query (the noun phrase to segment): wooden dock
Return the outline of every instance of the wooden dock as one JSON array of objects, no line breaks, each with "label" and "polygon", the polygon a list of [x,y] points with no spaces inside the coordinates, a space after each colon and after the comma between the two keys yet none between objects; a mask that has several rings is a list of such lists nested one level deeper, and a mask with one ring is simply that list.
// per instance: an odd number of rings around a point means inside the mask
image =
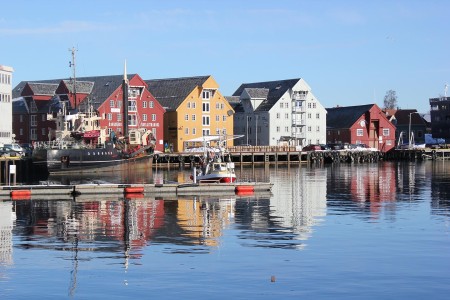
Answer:
[{"label": "wooden dock", "polygon": [[0,186],[0,200],[32,200],[42,199],[49,200],[53,199],[58,200],[67,200],[82,196],[89,196],[101,198],[104,196],[113,195],[123,196],[125,198],[140,198],[146,196],[166,198],[165,197],[173,198],[180,196],[204,196],[245,195],[271,195],[272,183],[258,182],[240,182],[238,183],[215,183],[201,184],[187,183],[149,184],[92,184],[70,185],[30,185],[8,186]]}]

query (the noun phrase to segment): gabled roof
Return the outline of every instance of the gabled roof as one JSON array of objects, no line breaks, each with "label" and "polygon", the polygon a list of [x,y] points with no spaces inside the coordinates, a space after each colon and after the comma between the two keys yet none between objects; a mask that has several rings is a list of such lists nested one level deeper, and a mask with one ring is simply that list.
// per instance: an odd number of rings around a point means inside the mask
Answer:
[{"label": "gabled roof", "polygon": [[[81,81],[77,80],[76,83],[76,92],[79,93],[86,94],[90,94],[92,91],[94,84],[94,82],[92,81]],[[66,85],[69,90],[70,94],[74,92],[73,87],[73,81],[71,80],[63,80],[64,84]]]},{"label": "gabled roof", "polygon": [[240,112],[244,112],[244,110],[241,102],[239,97],[237,96],[225,96],[225,98],[228,102],[235,112],[236,113]]},{"label": "gabled roof", "polygon": [[269,111],[277,102],[288,90],[293,88],[298,82],[301,78],[296,78],[298,79],[293,79],[273,81],[263,82],[249,83],[245,83],[240,86],[233,94],[233,96],[241,96],[244,89],[250,88],[261,89],[267,89],[268,91],[267,98],[259,105],[255,111]]},{"label": "gabled roof", "polygon": [[28,113],[28,107],[26,102],[24,98],[22,97],[18,97],[20,98],[15,98],[12,102],[12,110],[14,114],[24,114]]},{"label": "gabled roof", "polygon": [[22,92],[27,83],[30,84],[34,83],[49,84],[60,84],[58,83],[62,80],[60,79],[56,79],[52,80],[48,80],[32,81],[22,81],[18,84],[12,89],[12,98],[15,99],[21,97]]},{"label": "gabled roof", "polygon": [[327,128],[350,128],[360,117],[371,109],[375,104],[368,104],[366,105],[352,106],[329,108],[327,108]]},{"label": "gabled roof", "polygon": [[397,110],[395,114],[395,117],[397,121],[397,126],[400,125],[409,125],[410,117],[410,113],[411,115],[411,124],[418,125],[426,125],[425,121],[423,119],[416,109],[404,109],[406,110],[400,109],[402,110]]},{"label": "gabled roof", "polygon": [[195,88],[203,85],[206,80],[211,77],[209,74],[208,76],[186,77],[181,78],[159,79],[145,80],[149,90],[152,94],[159,102],[163,107],[167,108],[167,110],[176,110],[180,105]]},{"label": "gabled roof", "polygon": [[269,89],[265,88],[245,88],[244,91],[246,91],[248,95],[249,95],[251,99],[267,99],[267,97],[269,93]]},{"label": "gabled roof", "polygon": [[30,82],[32,83],[28,83],[28,84],[34,95],[47,95],[51,96],[54,95],[55,92],[58,85],[54,83],[38,83]]},{"label": "gabled roof", "polygon": [[[101,76],[81,77],[77,78],[77,93],[90,94],[90,98],[93,100],[92,104],[97,110],[99,106],[110,97],[115,90],[120,87],[123,81],[123,75],[108,75],[106,76]],[[21,81],[12,91],[13,99],[20,97],[22,91],[26,84],[60,84],[62,80],[70,90],[73,86],[70,78],[65,78],[61,79],[44,80],[34,81]],[[130,79],[132,78],[137,74],[128,74],[126,78]]]}]

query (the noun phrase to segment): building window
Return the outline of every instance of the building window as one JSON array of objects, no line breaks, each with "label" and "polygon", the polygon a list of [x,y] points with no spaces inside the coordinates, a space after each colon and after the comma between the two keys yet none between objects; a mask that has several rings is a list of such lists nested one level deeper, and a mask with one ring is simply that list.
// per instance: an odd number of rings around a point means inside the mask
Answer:
[{"label": "building window", "polygon": [[276,128],[276,132],[280,132],[280,126],[277,126]]},{"label": "building window", "polygon": [[154,107],[154,102],[153,101],[149,101],[149,107],[152,108]]},{"label": "building window", "polygon": [[19,131],[19,135],[23,136],[23,128],[20,128]]},{"label": "building window", "polygon": [[282,102],[280,102],[280,108],[284,108],[284,103]]},{"label": "building window", "polygon": [[289,119],[289,113],[286,113],[285,116],[286,119]]},{"label": "building window", "polygon": [[357,129],[356,131],[356,135],[359,136],[363,136],[363,129]]},{"label": "building window", "polygon": [[280,117],[280,113],[277,113],[276,116],[277,119],[281,118]]},{"label": "building window", "polygon": [[196,103],[194,102],[192,102],[192,108],[195,109],[196,107]]},{"label": "building window", "polygon": [[30,135],[30,139],[33,140],[37,140],[37,129],[35,128],[31,128]]},{"label": "building window", "polygon": [[113,108],[115,107],[115,101],[114,100],[110,100],[110,107]]},{"label": "building window", "polygon": [[46,121],[46,114],[42,114],[41,116],[41,120],[42,122]]},{"label": "building window", "polygon": [[216,121],[219,122],[220,120],[220,116],[218,115],[216,115]]},{"label": "building window", "polygon": [[136,126],[137,124],[137,116],[135,115],[128,115],[128,122],[129,126]]},{"label": "building window", "polygon": [[122,121],[122,114],[117,114],[117,121],[120,122]]},{"label": "building window", "polygon": [[285,128],[285,132],[289,132],[289,127],[287,125]]},{"label": "building window", "polygon": [[209,90],[203,90],[202,95],[202,99],[205,100],[209,100],[211,96],[211,91]]},{"label": "building window", "polygon": [[208,129],[204,129],[202,130],[203,136],[209,136],[210,134],[210,130]]},{"label": "building window", "polygon": [[320,119],[320,113],[316,113],[316,119]]},{"label": "building window", "polygon": [[107,120],[112,120],[112,113],[108,113],[107,116]]},{"label": "building window", "polygon": [[308,108],[311,108],[311,103],[308,103]]},{"label": "building window", "polygon": [[308,119],[311,119],[311,113],[308,113]]},{"label": "building window", "polygon": [[45,128],[41,128],[41,135],[45,136],[46,134],[46,129]]},{"label": "building window", "polygon": [[392,141],[390,140],[386,140],[386,145],[391,146],[392,145]]},{"label": "building window", "polygon": [[185,121],[188,121],[189,119],[189,115],[187,113],[185,116]]},{"label": "building window", "polygon": [[202,111],[205,112],[209,112],[210,110],[210,103],[206,102],[203,102],[202,105]]},{"label": "building window", "polygon": [[152,121],[156,121],[156,114],[152,114]]},{"label": "building window", "polygon": [[191,108],[191,102],[187,102],[187,107],[188,109]]},{"label": "building window", "polygon": [[191,120],[194,121],[196,120],[196,116],[194,113],[191,117]]},{"label": "building window", "polygon": [[223,120],[225,123],[226,119],[226,116],[224,114],[223,116]]},{"label": "building window", "polygon": [[320,132],[320,126],[317,126],[316,129],[317,132]]},{"label": "building window", "polygon": [[313,108],[316,108],[316,103],[313,103]]},{"label": "building window", "polygon": [[189,133],[189,128],[185,128],[185,134],[188,135]]},{"label": "building window", "polygon": [[143,114],[143,121],[146,122],[147,120],[147,114]]},{"label": "building window", "polygon": [[308,132],[311,132],[312,131],[312,127],[310,126],[308,126]]},{"label": "building window", "polygon": [[19,115],[19,121],[22,122],[23,122],[23,115]]},{"label": "building window", "polygon": [[30,119],[31,126],[37,126],[37,119],[36,117],[38,116],[34,115],[32,115],[31,114]]},{"label": "building window", "polygon": [[137,107],[136,100],[129,100],[128,103],[128,111],[131,112],[135,112],[137,111]]},{"label": "building window", "polygon": [[192,133],[194,136],[196,133],[196,128],[193,128]]},{"label": "building window", "polygon": [[210,124],[210,117],[208,116],[202,116],[202,125],[205,126],[209,126]]},{"label": "building window", "polygon": [[329,137],[331,135],[331,131],[329,131],[327,133]]},{"label": "building window", "polygon": [[389,136],[390,134],[390,129],[388,128],[384,128],[383,131],[383,136]]},{"label": "building window", "polygon": [[145,108],[147,108],[147,102],[145,101],[142,102],[142,107]]}]

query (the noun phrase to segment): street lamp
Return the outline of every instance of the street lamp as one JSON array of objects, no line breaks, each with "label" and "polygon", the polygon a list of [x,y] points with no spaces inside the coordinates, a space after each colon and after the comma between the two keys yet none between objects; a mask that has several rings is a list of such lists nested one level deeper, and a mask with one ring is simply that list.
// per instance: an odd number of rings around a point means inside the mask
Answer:
[{"label": "street lamp", "polygon": [[408,133],[409,135],[408,140],[409,138],[408,143],[408,149],[411,149],[411,142],[412,138],[411,133],[411,115],[419,112],[412,112],[410,113],[409,114],[409,129]]}]

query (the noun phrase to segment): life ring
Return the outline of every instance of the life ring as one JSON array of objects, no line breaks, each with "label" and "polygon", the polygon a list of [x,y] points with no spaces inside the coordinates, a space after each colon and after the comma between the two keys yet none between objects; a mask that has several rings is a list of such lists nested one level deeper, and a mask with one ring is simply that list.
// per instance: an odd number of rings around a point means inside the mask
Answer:
[{"label": "life ring", "polygon": [[195,159],[194,155],[190,155],[189,158],[192,163]]},{"label": "life ring", "polygon": [[159,158],[159,154],[154,154],[153,158],[155,159],[153,160],[158,160]]},{"label": "life ring", "polygon": [[165,159],[168,163],[170,161],[170,157],[167,153],[165,156]]},{"label": "life ring", "polygon": [[180,155],[179,154],[178,158],[180,162],[184,162],[185,159],[184,156]]}]

